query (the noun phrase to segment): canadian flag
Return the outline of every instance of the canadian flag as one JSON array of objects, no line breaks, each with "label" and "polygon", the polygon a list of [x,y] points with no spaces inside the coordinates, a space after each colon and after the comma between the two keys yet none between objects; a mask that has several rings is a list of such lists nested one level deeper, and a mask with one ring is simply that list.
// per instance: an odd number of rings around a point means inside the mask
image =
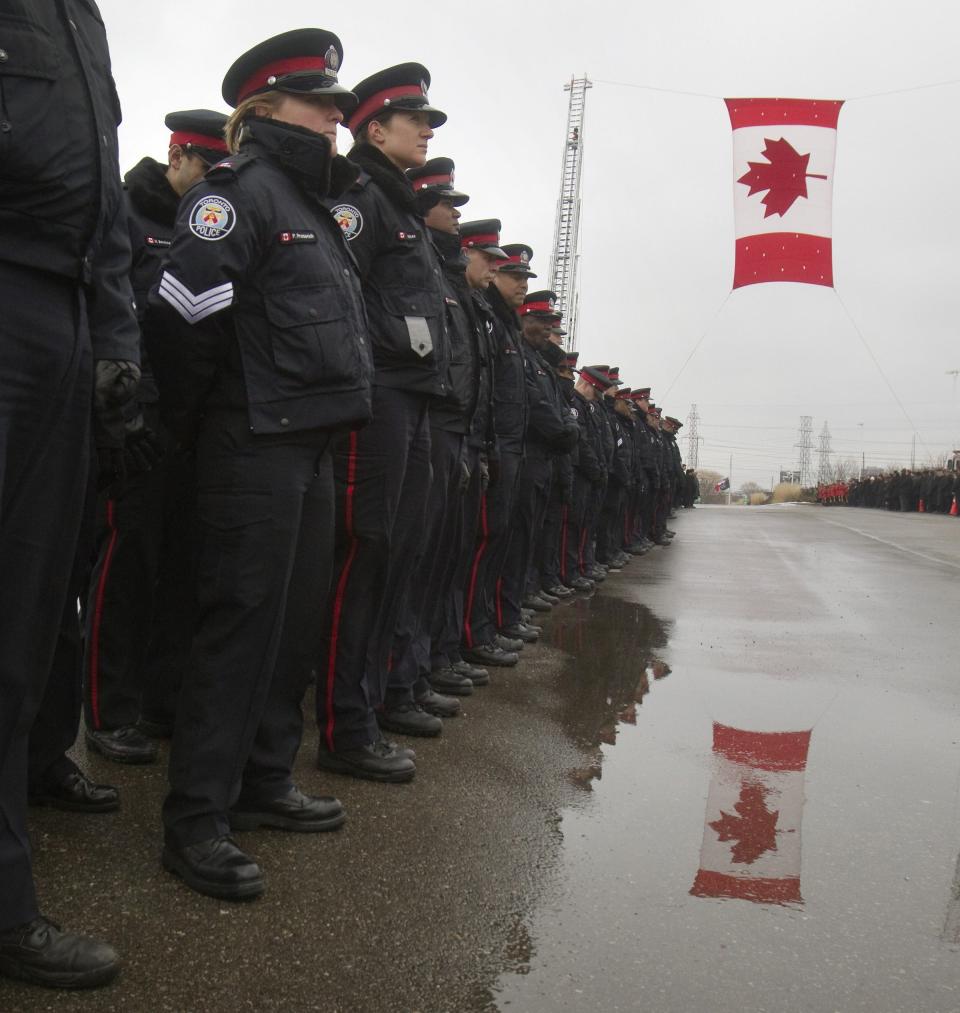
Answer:
[{"label": "canadian flag", "polygon": [[700,865],[690,894],[700,897],[745,899],[756,903],[801,904],[801,823],[804,800],[804,776],[811,731],[787,732],[746,731],[715,723],[713,727],[714,770],[707,801]]},{"label": "canadian flag", "polygon": [[837,126],[842,101],[763,98],[726,99],[733,132],[734,201],[736,241],[734,288],[765,282],[796,282],[833,286],[832,255],[832,198]]}]

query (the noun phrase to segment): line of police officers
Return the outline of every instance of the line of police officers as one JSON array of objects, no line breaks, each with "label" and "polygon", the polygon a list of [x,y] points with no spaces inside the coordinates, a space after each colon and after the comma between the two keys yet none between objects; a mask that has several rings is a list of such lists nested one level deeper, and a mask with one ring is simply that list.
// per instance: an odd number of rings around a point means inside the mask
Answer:
[{"label": "line of police officers", "polygon": [[[532,250],[500,243],[499,221],[461,222],[452,160],[427,157],[428,143],[447,115],[429,103],[429,72],[417,62],[393,66],[346,90],[337,79],[343,52],[337,36],[317,28],[288,32],[254,47],[230,66],[222,87],[230,118],[203,109],[169,114],[169,163],[145,159],[127,174],[122,195],[116,177],[117,105],[101,21],[89,0],[49,0],[41,4],[7,3],[0,61],[3,107],[0,218],[10,240],[0,255],[0,284],[7,294],[0,395],[5,440],[0,555],[6,564],[0,659],[0,972],[46,985],[92,986],[111,979],[120,963],[110,946],[65,932],[37,912],[26,841],[25,800],[85,812],[118,807],[117,790],[92,783],[65,755],[77,726],[80,667],[87,746],[118,762],[148,763],[158,756],[154,736],[172,735],[162,864],[198,892],[236,901],[263,891],[263,872],[230,834],[263,826],[311,833],[336,829],[346,818],[336,798],[306,796],[292,782],[305,691],[314,680],[321,770],[391,783],[414,777],[417,757],[386,734],[436,735],[493,668],[511,667],[541,632],[530,620],[674,535],[665,525],[683,480],[673,418],[662,418],[646,387],[631,392],[608,365],[574,368],[550,291],[528,292]],[[337,153],[337,128],[344,122],[356,142],[346,158]],[[96,452],[87,474],[92,401]],[[83,603],[82,638],[74,604]]]}]

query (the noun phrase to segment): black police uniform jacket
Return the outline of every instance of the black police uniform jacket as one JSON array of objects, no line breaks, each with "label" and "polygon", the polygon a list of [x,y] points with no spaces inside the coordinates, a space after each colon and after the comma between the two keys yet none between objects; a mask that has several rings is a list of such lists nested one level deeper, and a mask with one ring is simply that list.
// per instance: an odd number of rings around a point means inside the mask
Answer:
[{"label": "black police uniform jacket", "polygon": [[553,371],[537,350],[528,345],[524,351],[527,399],[528,403],[527,451],[542,456],[552,456],[568,452],[575,446],[579,437],[579,429],[560,397]]},{"label": "black police uniform jacket", "polygon": [[602,483],[605,472],[602,454],[602,443],[597,417],[598,409],[595,403],[586,399],[579,391],[574,391],[571,407],[580,430],[580,436],[574,461],[575,475],[590,485],[598,485]]},{"label": "black police uniform jacket", "polygon": [[621,487],[628,488],[634,484],[633,467],[634,450],[632,429],[633,423],[614,411],[610,418],[614,441],[614,454],[609,473],[611,481]]},{"label": "black police uniform jacket", "polygon": [[641,413],[642,417],[636,431],[640,463],[644,473],[647,487],[652,491],[656,491],[660,484],[660,449],[657,431],[648,424],[645,413]]},{"label": "black police uniform jacket", "polygon": [[430,234],[442,258],[442,279],[445,313],[450,352],[447,396],[430,405],[430,426],[472,437],[471,446],[486,447],[490,438],[489,428],[492,424],[492,379],[490,355],[489,320],[478,314],[465,274],[466,264],[462,254],[458,235],[430,230]]},{"label": "black police uniform jacket", "polygon": [[519,319],[515,310],[508,306],[496,286],[491,283],[483,295],[491,309],[493,316],[494,380],[494,426],[499,450],[523,454],[527,427],[528,405],[523,344],[520,335]]},{"label": "black police uniform jacket", "polygon": [[5,0],[0,7],[0,221],[0,259],[73,279],[86,286],[94,358],[137,361],[139,340],[129,279],[129,248],[118,168],[117,126],[121,118],[104,27],[97,5],[91,0]]},{"label": "black police uniform jacket", "polygon": [[[137,315],[142,334],[147,324],[148,295],[158,281],[167,251],[170,247],[180,199],[166,178],[166,166],[146,156],[123,177],[131,251],[130,277],[137,308]],[[155,404],[158,400],[158,392],[143,340],[141,346],[141,378],[138,390],[138,401],[142,404]]]},{"label": "black police uniform jacket", "polygon": [[357,171],[343,157],[331,158],[329,141],[319,134],[279,122],[251,118],[239,153],[217,164],[183,197],[163,275],[150,297],[150,312],[159,318],[148,328],[149,349],[160,388],[162,413],[178,438],[190,443],[206,407],[245,408],[254,434],[275,434],[361,425],[371,417],[370,363],[366,337],[366,322],[358,272],[337,223],[320,199],[350,184]]},{"label": "black police uniform jacket", "polygon": [[347,159],[361,170],[353,186],[336,201],[327,201],[359,266],[369,323],[376,384],[439,397],[448,394],[449,345],[446,330],[440,259],[417,207],[412,186],[406,175],[371,144],[363,142],[354,145]]}]

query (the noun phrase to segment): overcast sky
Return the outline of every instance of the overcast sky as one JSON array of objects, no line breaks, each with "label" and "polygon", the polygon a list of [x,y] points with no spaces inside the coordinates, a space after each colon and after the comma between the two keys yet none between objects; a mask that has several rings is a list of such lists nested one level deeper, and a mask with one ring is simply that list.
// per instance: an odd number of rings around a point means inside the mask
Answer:
[{"label": "overcast sky", "polygon": [[[205,107],[226,110],[219,92],[223,74],[235,57],[261,39],[296,27],[323,27],[337,32],[346,50],[340,80],[349,85],[390,64],[417,59],[432,73],[431,100],[450,114],[432,143],[431,154],[455,158],[458,188],[472,194],[464,218],[501,217],[504,242],[529,242],[542,287],[547,288],[566,114],[565,80],[586,72],[594,82],[586,107],[581,254],[580,361],[617,363],[628,385],[649,385],[667,412],[685,420],[694,401],[701,415],[700,465],[726,473],[732,453],[734,487],[749,479],[767,485],[780,467],[796,466],[799,415],[813,415],[814,448],[824,421],[830,422],[834,452],[872,464],[909,463],[913,432],[838,301],[839,292],[917,429],[916,462],[960,446],[960,403],[950,369],[960,369],[960,85],[917,87],[960,80],[960,6],[951,0],[759,2],[616,3],[609,0],[415,5],[377,0],[333,6],[289,0],[284,3],[167,0],[159,4],[100,0],[124,112],[120,157],[124,171],[146,154],[165,157],[164,114],[175,109]],[[834,200],[834,272],[837,291],[804,285],[757,285],[730,292],[733,268],[731,135],[723,95],[847,99],[839,120]],[[678,379],[683,363],[704,333],[702,344]]]}]

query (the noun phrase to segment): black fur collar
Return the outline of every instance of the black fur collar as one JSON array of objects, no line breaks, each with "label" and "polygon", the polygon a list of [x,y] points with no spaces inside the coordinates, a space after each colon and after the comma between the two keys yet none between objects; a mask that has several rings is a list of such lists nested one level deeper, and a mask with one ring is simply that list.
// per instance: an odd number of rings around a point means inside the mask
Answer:
[{"label": "black fur collar", "polygon": [[366,172],[375,183],[381,187],[391,201],[403,210],[420,217],[412,186],[405,174],[374,146],[366,142],[357,142],[348,154],[348,159]]},{"label": "black fur collar", "polygon": [[156,223],[172,228],[175,222],[179,202],[179,198],[166,178],[166,166],[149,157],[145,157],[125,174],[124,183],[130,199],[137,211]]}]

